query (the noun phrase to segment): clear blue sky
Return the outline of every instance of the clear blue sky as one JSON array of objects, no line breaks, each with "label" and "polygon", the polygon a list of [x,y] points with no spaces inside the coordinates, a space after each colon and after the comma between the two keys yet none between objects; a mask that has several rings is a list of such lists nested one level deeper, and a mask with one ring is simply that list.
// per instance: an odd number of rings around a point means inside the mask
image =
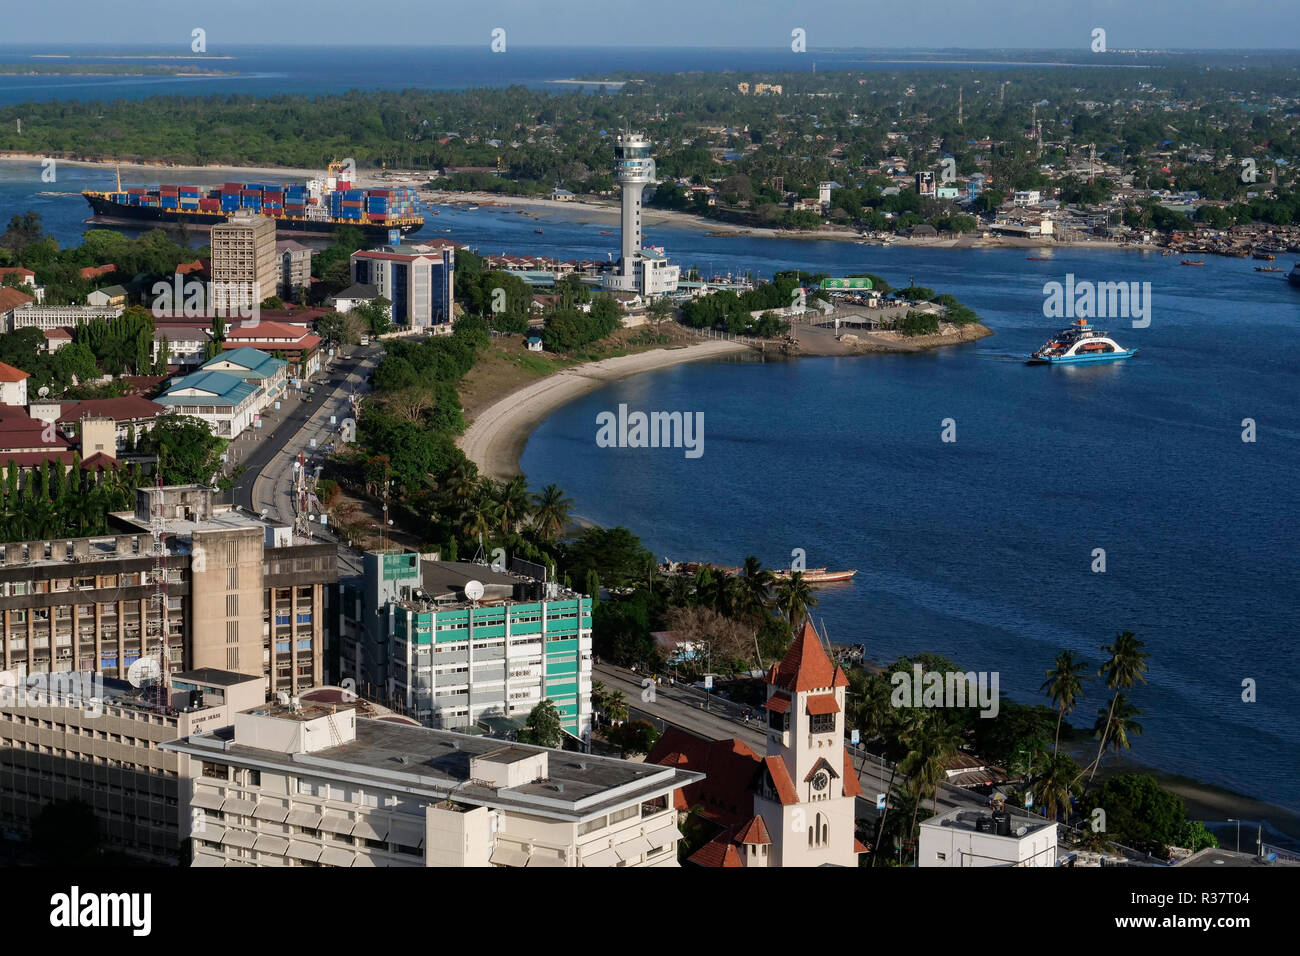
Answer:
[{"label": "clear blue sky", "polygon": [[804,28],[809,49],[836,47],[1078,48],[1086,53],[1094,27],[1105,28],[1109,48],[1300,48],[1300,0],[875,0],[494,0],[482,3],[453,0],[38,0],[28,3],[6,0],[2,43],[71,43],[154,44],[187,41],[192,27],[205,28],[210,49],[222,43],[248,42],[250,32],[262,42],[452,45],[488,43],[492,28],[502,27],[515,45],[758,46],[789,47],[792,28]]}]

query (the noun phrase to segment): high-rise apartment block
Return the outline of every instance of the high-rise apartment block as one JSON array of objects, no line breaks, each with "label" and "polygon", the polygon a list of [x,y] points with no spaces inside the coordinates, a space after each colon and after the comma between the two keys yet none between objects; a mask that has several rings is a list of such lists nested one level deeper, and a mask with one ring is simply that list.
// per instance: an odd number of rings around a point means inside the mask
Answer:
[{"label": "high-rise apartment block", "polygon": [[276,253],[276,229],[274,221],[266,217],[248,214],[229,217],[228,221],[211,228],[210,305],[221,314],[239,310],[248,310],[259,305],[266,298],[275,294],[279,286],[283,269],[281,257]]}]

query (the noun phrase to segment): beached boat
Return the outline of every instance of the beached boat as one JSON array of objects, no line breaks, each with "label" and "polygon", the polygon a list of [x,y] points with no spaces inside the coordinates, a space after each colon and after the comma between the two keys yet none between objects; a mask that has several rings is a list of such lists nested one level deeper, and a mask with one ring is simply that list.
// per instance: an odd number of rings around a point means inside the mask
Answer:
[{"label": "beached boat", "polygon": [[[856,569],[845,571],[830,571],[825,568],[819,569],[810,569],[801,573],[804,581],[819,584],[841,582],[851,579],[857,573]],[[784,580],[790,577],[793,572],[785,571],[776,571],[773,576],[779,580]]]},{"label": "beached boat", "polygon": [[1136,349],[1124,349],[1108,336],[1108,332],[1093,329],[1086,319],[1077,319],[1071,327],[1063,330],[1027,358],[1026,364],[1081,364],[1106,362],[1126,359],[1138,353]]}]

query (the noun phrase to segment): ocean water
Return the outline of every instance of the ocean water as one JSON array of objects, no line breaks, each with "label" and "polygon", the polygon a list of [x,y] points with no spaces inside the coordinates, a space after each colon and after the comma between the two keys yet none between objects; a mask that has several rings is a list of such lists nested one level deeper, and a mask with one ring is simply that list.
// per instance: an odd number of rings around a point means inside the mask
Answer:
[{"label": "ocean water", "polygon": [[[159,95],[256,95],[344,93],[350,90],[502,88],[517,85],[560,92],[576,88],[554,81],[584,76],[605,77],[619,71],[661,72],[747,70],[793,71],[819,69],[961,69],[965,64],[926,63],[860,51],[813,51],[799,55],[782,46],[757,49],[552,47],[529,46],[526,41],[512,41],[504,54],[493,53],[487,40],[481,46],[431,47],[226,45],[210,33],[207,62],[195,61],[187,43],[170,46],[107,47],[76,44],[41,46],[0,43],[0,64],[157,64],[168,62],[205,67],[238,75],[203,77],[145,76],[36,76],[0,75],[0,105],[55,99],[139,99]],[[173,60],[122,60],[105,58],[112,53],[177,57]],[[979,69],[1019,69],[1023,64],[982,64]],[[68,55],[68,59],[48,59],[37,55]]]},{"label": "ocean water", "polygon": [[[815,615],[834,641],[860,643],[877,662],[926,649],[969,669],[999,673],[1002,690],[1031,702],[1060,648],[1071,648],[1097,667],[1105,645],[1122,629],[1136,632],[1151,653],[1149,683],[1130,692],[1146,732],[1135,740],[1135,760],[1300,809],[1300,654],[1296,651],[1297,503],[1300,292],[1279,276],[1254,273],[1251,261],[1209,258],[1204,269],[1181,268],[1173,257],[1127,252],[1057,251],[1050,262],[1027,262],[1025,252],[880,249],[849,244],[726,240],[661,229],[658,237],[685,262],[710,260],[739,269],[820,265],[835,274],[872,270],[901,286],[911,277],[973,306],[997,334],[974,344],[922,355],[698,362],[617,382],[558,410],[533,434],[521,463],[532,485],[561,484],[586,519],[633,528],[657,556],[738,564],[751,553],[770,566],[789,566],[794,548],[806,551],[808,566],[859,570],[852,583],[823,588]],[[1026,367],[1023,357],[1066,322],[1043,317],[1043,284],[1072,272],[1080,279],[1152,283],[1151,327],[1135,330],[1127,320],[1099,323],[1140,355],[1122,364],[1070,368]],[[608,449],[595,446],[596,415],[624,404],[645,411],[704,412],[704,454],[693,461],[676,449]],[[1107,695],[1094,681],[1073,722],[1089,727]],[[956,442],[941,441],[943,420],[955,421]],[[1256,442],[1242,442],[1244,418],[1255,421]],[[1255,681],[1257,701],[1242,702],[1245,680]],[[1105,550],[1105,573],[1091,570],[1097,548]]]}]

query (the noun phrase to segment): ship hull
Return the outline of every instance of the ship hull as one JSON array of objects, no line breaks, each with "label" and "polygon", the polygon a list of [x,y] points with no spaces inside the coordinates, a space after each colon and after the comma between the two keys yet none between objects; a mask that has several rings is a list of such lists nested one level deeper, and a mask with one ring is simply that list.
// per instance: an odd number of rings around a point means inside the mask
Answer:
[{"label": "ship hull", "polygon": [[[204,229],[226,222],[233,213],[217,211],[166,209],[122,204],[101,196],[84,195],[94,214],[91,220],[103,220],[104,225],[138,226],[156,226],[162,228],[194,227]],[[341,219],[315,219],[268,216],[276,224],[277,232],[305,235],[329,236],[346,225],[361,229],[369,239],[386,240],[391,229],[398,229],[405,235],[422,227],[423,221],[398,225],[383,224]]]},{"label": "ship hull", "polygon": [[1037,357],[1032,355],[1026,360],[1026,364],[1068,365],[1073,364],[1096,364],[1124,360],[1137,354],[1137,349],[1115,352],[1089,354],[1085,355]]}]

